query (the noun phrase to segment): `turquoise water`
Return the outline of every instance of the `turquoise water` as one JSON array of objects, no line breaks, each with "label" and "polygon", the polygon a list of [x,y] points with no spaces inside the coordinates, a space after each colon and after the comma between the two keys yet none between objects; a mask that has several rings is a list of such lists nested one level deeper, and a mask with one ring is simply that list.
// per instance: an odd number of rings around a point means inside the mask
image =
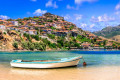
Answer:
[{"label": "turquoise water", "polygon": [[[98,66],[109,66],[111,65],[120,66],[120,51],[60,51],[54,52],[50,51],[52,52],[0,52],[0,64],[2,65],[6,65],[10,67],[9,63],[11,60],[18,59],[29,60],[44,59],[50,59],[63,58],[70,57],[83,56],[88,65],[87,66],[87,67]],[[81,60],[78,66],[79,67],[83,66],[82,65],[82,62],[84,61]]]}]

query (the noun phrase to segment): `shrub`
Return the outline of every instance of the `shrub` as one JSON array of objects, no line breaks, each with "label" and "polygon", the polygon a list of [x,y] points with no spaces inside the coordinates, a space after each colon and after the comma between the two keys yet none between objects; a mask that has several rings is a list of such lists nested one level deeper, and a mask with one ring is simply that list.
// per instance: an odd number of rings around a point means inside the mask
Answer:
[{"label": "shrub", "polygon": [[58,19],[56,18],[53,20],[58,21]]},{"label": "shrub", "polygon": [[49,27],[53,30],[57,29],[56,28],[52,26],[53,27]]},{"label": "shrub", "polygon": [[25,49],[29,50],[28,43],[29,42],[22,42],[22,47]]},{"label": "shrub", "polygon": [[54,43],[52,43],[48,46],[51,48],[56,48],[56,44]]},{"label": "shrub", "polygon": [[29,44],[29,49],[32,50],[36,49],[35,48],[34,44],[29,42],[28,46]]},{"label": "shrub", "polygon": [[31,42],[31,39],[29,34],[24,33],[23,35]]},{"label": "shrub", "polygon": [[39,43],[38,42],[34,43],[34,45],[35,49],[39,50],[43,50],[41,51],[46,50],[46,45],[43,43]]},{"label": "shrub", "polygon": [[57,40],[57,43],[60,44],[58,45],[63,47],[64,43],[63,40]]},{"label": "shrub", "polygon": [[53,34],[47,34],[47,36],[51,39],[55,39],[55,35]]},{"label": "shrub", "polygon": [[72,27],[71,25],[69,29],[72,30],[74,28],[73,24]]},{"label": "shrub", "polygon": [[39,30],[38,27],[35,27],[35,30]]},{"label": "shrub", "polygon": [[53,22],[53,20],[47,20],[47,22]]},{"label": "shrub", "polygon": [[6,32],[3,33],[6,35]]},{"label": "shrub", "polygon": [[29,18],[24,18],[24,20],[29,20]]},{"label": "shrub", "polygon": [[67,40],[64,44],[64,47],[69,47],[70,45],[68,41]]},{"label": "shrub", "polygon": [[13,45],[17,50],[18,48],[18,43],[16,42],[14,42]]},{"label": "shrub", "polygon": [[105,46],[107,44],[107,40],[104,40],[103,45]]},{"label": "shrub", "polygon": [[49,45],[51,42],[47,40],[47,37],[46,39],[42,39],[42,40],[45,45]]},{"label": "shrub", "polygon": [[57,47],[61,48],[62,47],[60,43],[59,44],[58,42]]},{"label": "shrub", "polygon": [[31,37],[38,41],[40,40],[39,35],[31,35]]},{"label": "shrub", "polygon": [[80,48],[80,44],[79,43],[75,43],[74,45],[75,47]]}]

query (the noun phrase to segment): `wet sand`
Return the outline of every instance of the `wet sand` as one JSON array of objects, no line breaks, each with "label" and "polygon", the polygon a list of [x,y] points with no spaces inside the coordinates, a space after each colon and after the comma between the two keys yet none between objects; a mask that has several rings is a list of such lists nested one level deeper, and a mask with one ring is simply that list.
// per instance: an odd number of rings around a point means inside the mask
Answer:
[{"label": "wet sand", "polygon": [[0,80],[119,80],[120,78],[120,66],[111,66],[95,67],[74,67],[68,68],[52,69],[25,69],[13,68],[1,65],[0,66]]}]

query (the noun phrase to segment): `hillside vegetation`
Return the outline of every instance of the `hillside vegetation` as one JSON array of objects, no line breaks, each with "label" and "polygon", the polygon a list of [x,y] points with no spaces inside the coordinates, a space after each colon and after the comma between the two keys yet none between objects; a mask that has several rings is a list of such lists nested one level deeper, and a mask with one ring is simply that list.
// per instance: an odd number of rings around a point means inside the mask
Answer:
[{"label": "hillside vegetation", "polygon": [[83,49],[100,48],[100,47],[105,48],[112,49],[110,48],[119,49],[120,47],[120,43],[114,41],[110,41],[106,39],[102,38],[91,33],[83,30],[80,28],[79,28],[74,24],[70,22],[64,20],[64,18],[60,16],[49,13],[46,13],[41,16],[27,17],[26,17],[22,19],[20,18],[16,19],[0,20],[0,50],[38,50],[42,51],[49,50],[62,50],[79,49]]},{"label": "hillside vegetation", "polygon": [[111,38],[115,36],[120,35],[120,26],[115,26],[117,27],[107,27],[103,29],[100,31],[94,32],[94,34],[98,36],[102,36],[106,38]]}]

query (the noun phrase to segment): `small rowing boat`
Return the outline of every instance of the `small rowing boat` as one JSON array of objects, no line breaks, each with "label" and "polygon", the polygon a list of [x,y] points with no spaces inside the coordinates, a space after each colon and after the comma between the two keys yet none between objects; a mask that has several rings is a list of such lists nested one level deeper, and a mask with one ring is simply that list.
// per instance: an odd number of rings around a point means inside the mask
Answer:
[{"label": "small rowing boat", "polygon": [[80,60],[81,58],[82,60],[82,56],[78,57],[65,58],[54,60],[32,60],[28,61],[22,60],[12,60],[10,63],[11,66],[13,67],[26,68],[56,68],[65,67],[74,66],[78,65],[78,64]]}]

